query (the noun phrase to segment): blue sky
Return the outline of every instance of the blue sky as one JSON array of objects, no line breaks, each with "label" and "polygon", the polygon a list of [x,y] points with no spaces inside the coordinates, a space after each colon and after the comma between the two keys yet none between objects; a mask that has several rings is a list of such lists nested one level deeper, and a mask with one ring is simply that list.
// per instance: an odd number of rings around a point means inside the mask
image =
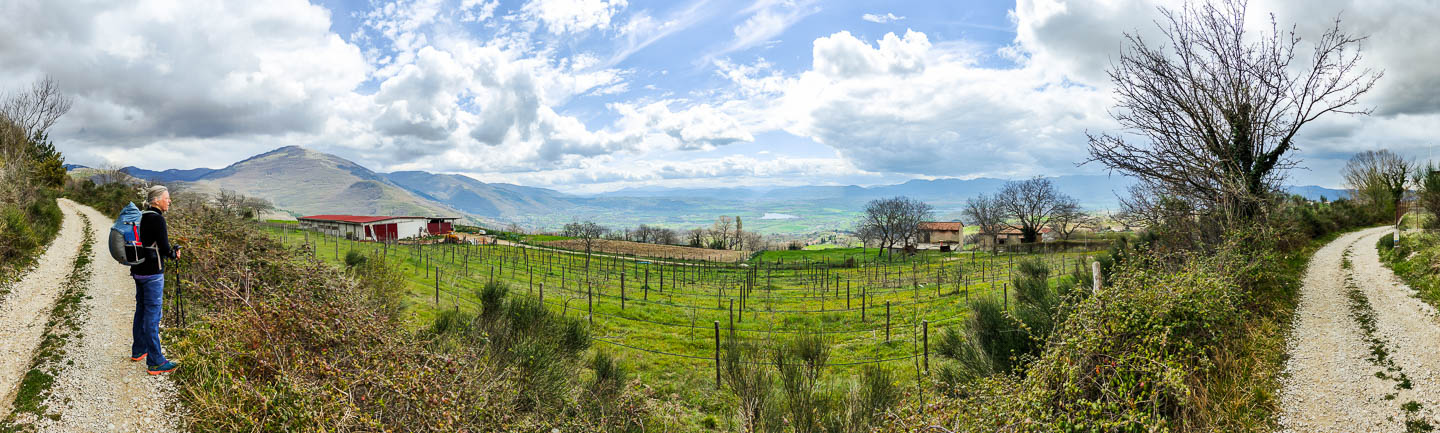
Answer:
[{"label": "blue sky", "polygon": [[[0,42],[0,68],[17,86],[42,75],[54,76],[78,103],[51,134],[72,162],[90,165],[135,165],[150,169],[219,167],[279,146],[298,145],[347,157],[379,171],[418,169],[583,193],[634,187],[836,184],[885,184],[920,178],[1020,177],[1104,172],[1085,164],[1085,133],[1118,129],[1107,112],[1114,104],[1105,70],[1123,47],[1123,31],[1153,37],[1157,7],[1179,5],[1179,0],[862,1],[422,0],[391,2],[268,0],[248,2],[139,0],[126,2],[17,0],[0,5],[0,24],[14,30],[10,42]],[[1361,103],[1376,110],[1370,117],[1330,116],[1304,130],[1292,183],[1339,187],[1338,169],[1353,152],[1385,147],[1422,160],[1431,153],[1440,114],[1440,41],[1431,23],[1440,18],[1436,0],[1401,0],[1354,8],[1346,1],[1255,0],[1250,21],[1258,26],[1269,12],[1310,38],[1338,14],[1348,31],[1370,35],[1365,63],[1387,75]]]}]

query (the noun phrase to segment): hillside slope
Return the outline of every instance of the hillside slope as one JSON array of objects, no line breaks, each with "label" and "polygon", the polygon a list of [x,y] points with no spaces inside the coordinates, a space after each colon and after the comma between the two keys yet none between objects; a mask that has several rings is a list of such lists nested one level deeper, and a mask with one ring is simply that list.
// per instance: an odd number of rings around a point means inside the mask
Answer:
[{"label": "hillside slope", "polygon": [[413,194],[387,180],[384,176],[348,160],[333,155],[310,151],[294,145],[264,153],[207,174],[191,183],[195,190],[212,193],[223,189],[269,200],[279,209],[301,214],[421,215],[461,216],[462,212],[454,208]]},{"label": "hillside slope", "polygon": [[422,197],[446,204],[464,212],[487,217],[511,219],[529,213],[557,212],[573,205],[568,197],[553,190],[509,184],[485,183],[463,175],[447,174],[436,174],[419,171],[401,171],[384,175],[389,181]]}]

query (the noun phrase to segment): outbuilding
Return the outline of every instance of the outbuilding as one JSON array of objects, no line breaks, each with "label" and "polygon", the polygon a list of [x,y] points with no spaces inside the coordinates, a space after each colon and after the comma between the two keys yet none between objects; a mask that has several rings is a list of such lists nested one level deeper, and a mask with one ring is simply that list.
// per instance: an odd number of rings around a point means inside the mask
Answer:
[{"label": "outbuilding", "polygon": [[918,226],[918,243],[917,248],[924,249],[930,249],[937,248],[942,250],[947,250],[961,246],[963,242],[964,223],[955,221],[953,222],[921,222]]},{"label": "outbuilding", "polygon": [[386,241],[428,235],[443,235],[453,231],[453,222],[457,217],[388,216],[324,215],[314,215],[297,218],[302,229],[312,230],[329,235],[345,237],[349,239],[377,241]]}]

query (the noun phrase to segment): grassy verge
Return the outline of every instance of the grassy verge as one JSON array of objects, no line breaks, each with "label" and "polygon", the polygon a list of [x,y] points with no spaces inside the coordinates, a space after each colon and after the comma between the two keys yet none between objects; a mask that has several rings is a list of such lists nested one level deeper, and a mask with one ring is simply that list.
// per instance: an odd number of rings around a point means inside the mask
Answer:
[{"label": "grassy verge", "polygon": [[1393,234],[1383,236],[1376,244],[1382,263],[1389,267],[1416,292],[1415,296],[1436,307],[1440,307],[1440,270],[1435,264],[1440,262],[1440,236],[1430,232],[1420,232],[1402,236],[1398,245],[1394,241]]},{"label": "grassy verge", "polygon": [[80,326],[80,311],[83,301],[89,298],[86,292],[92,271],[91,258],[93,237],[91,221],[81,214],[85,235],[68,277],[62,284],[62,290],[50,312],[41,342],[32,357],[29,369],[21,380],[12,411],[0,424],[0,432],[19,432],[34,431],[33,422],[41,418],[57,419],[60,414],[51,412],[46,402],[55,378],[65,366],[62,362],[67,342],[76,337]]},{"label": "grassy verge", "polygon": [[27,204],[16,204],[0,203],[0,299],[9,293],[9,286],[25,273],[20,270],[31,266],[58,232],[63,220],[63,214],[55,200],[56,194],[49,190],[41,190],[39,199]]}]

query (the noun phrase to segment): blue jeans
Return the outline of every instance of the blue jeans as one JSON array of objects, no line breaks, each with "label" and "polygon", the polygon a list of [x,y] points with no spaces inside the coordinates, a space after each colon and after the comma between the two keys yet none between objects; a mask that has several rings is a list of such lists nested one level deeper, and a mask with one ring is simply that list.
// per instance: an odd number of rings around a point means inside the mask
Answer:
[{"label": "blue jeans", "polygon": [[159,335],[159,325],[162,315],[164,284],[164,278],[163,273],[145,276],[135,276],[136,290],[136,309],[132,329],[133,340],[131,355],[147,354],[145,363],[150,366],[159,366],[167,362],[163,355]]}]

